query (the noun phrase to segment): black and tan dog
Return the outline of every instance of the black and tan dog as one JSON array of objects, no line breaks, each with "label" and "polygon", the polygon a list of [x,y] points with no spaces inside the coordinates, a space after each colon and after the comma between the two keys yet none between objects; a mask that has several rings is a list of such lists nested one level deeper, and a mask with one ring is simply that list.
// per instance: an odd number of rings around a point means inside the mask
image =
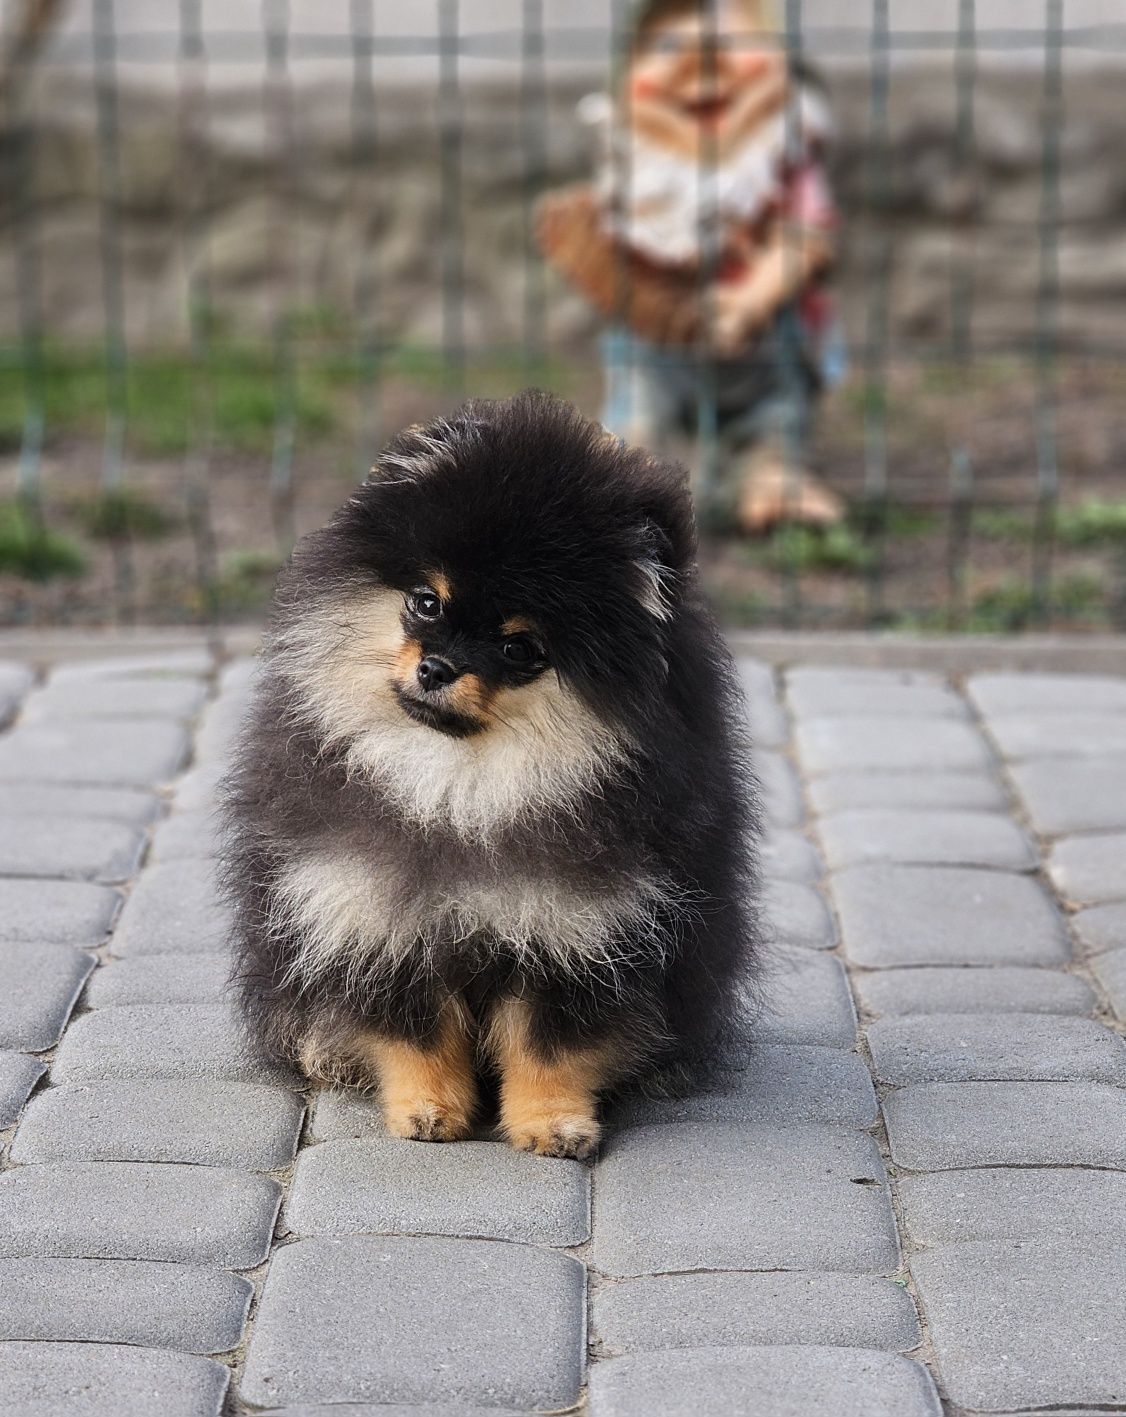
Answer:
[{"label": "black and tan dog", "polygon": [[696,589],[690,503],[681,469],[614,441],[562,402],[528,393],[505,403],[472,402],[451,418],[403,432],[328,526],[301,541],[280,580],[258,696],[229,785],[228,887],[237,907],[240,987],[250,1019],[273,1052],[295,1059],[310,1076],[379,1085],[389,1130],[405,1138],[452,1141],[469,1133],[483,1074],[499,1080],[500,1126],[513,1146],[551,1155],[587,1156],[597,1144],[599,1096],[631,1079],[682,1078],[711,1050],[736,1008],[755,936],[752,800],[739,742],[742,714],[727,652]]}]

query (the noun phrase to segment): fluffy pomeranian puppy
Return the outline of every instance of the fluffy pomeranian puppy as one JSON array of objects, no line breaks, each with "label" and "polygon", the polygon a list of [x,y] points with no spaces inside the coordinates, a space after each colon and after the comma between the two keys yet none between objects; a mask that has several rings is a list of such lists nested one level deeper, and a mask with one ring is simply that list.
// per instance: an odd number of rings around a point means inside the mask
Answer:
[{"label": "fluffy pomeranian puppy", "polygon": [[293,1059],[310,1077],[378,1087],[389,1131],[406,1139],[455,1141],[471,1131],[482,1077],[494,1079],[501,1129],[513,1146],[547,1155],[585,1157],[598,1145],[600,1097],[631,1080],[686,1079],[715,1047],[738,1005],[756,933],[753,800],[740,742],[744,718],[729,656],[696,587],[691,507],[683,470],[615,440],[562,401],[529,392],[506,402],[471,402],[450,418],[403,431],[328,525],[301,540],[279,581],[258,691],[228,788],[228,889],[237,909],[238,978],[248,1017],[271,1052]]}]

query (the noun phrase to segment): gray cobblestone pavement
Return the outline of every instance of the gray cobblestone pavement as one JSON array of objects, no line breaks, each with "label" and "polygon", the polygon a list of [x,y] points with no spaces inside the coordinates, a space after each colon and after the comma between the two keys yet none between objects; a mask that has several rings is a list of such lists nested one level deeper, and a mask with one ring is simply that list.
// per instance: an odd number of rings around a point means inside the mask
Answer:
[{"label": "gray cobblestone pavement", "polygon": [[467,1417],[579,1409],[603,1417],[921,1417],[1126,1410],[1126,675],[980,673],[954,681],[918,671],[742,665],[766,806],[767,915],[774,938],[754,1048],[717,1091],[676,1102],[619,1103],[595,1166],[516,1154],[489,1138],[445,1147],[412,1146],[386,1137],[375,1104],[356,1094],[314,1091],[253,1055],[225,996],[227,917],[214,896],[212,795],[251,683],[251,665],[189,651],[64,663],[45,676],[0,662],[0,1413],[7,1417],[212,1417],[260,1411],[287,1417]]}]

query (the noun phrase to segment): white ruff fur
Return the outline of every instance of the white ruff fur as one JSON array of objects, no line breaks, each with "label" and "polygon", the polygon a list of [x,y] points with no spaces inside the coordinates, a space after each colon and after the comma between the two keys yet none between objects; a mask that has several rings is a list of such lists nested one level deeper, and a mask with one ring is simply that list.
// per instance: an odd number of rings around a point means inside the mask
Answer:
[{"label": "white ruff fur", "polygon": [[598,965],[613,971],[630,963],[620,944],[622,929],[645,930],[646,958],[651,960],[662,943],[658,912],[673,896],[659,881],[644,876],[615,893],[581,894],[549,878],[516,877],[484,886],[466,886],[451,896],[421,899],[400,888],[367,859],[322,848],[289,867],[277,884],[271,930],[302,942],[289,970],[293,978],[314,979],[327,970],[343,967],[358,978],[374,965],[391,965],[412,957],[420,974],[426,973],[439,946],[447,948],[483,935],[495,949],[511,952],[524,967],[534,970],[537,962],[550,962],[576,973]]},{"label": "white ruff fur", "polygon": [[503,694],[503,716],[480,733],[457,739],[409,719],[394,696],[391,677],[395,658],[406,642],[401,623],[402,598],[397,592],[366,589],[345,600],[303,613],[275,642],[276,663],[291,685],[293,710],[312,710],[325,745],[345,745],[349,770],[378,784],[404,815],[423,828],[443,827],[484,845],[501,828],[535,812],[565,813],[622,766],[626,747],[549,671],[526,687]]},{"label": "white ruff fur", "polygon": [[674,152],[637,133],[614,127],[614,112],[609,103],[598,107],[596,120],[604,124],[604,151],[598,186],[610,232],[658,263],[681,264],[699,259],[701,250],[722,251],[731,228],[750,226],[781,196],[785,165],[804,161],[810,149],[829,138],[831,123],[824,101],[809,88],[800,88],[791,107],[767,118],[745,143],[723,160],[706,164]]}]

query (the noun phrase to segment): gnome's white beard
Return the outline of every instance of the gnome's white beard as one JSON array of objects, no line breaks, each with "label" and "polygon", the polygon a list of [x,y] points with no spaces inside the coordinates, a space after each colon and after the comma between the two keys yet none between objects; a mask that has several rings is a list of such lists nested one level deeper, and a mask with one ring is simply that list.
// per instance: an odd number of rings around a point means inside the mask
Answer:
[{"label": "gnome's white beard", "polygon": [[618,131],[609,138],[597,186],[610,233],[656,263],[677,265],[716,259],[725,250],[733,229],[751,227],[780,199],[786,168],[802,162],[812,146],[828,138],[830,121],[823,101],[808,89],[801,90],[795,103],[765,120],[741,147],[720,162],[696,161],[664,148],[634,132]]}]

